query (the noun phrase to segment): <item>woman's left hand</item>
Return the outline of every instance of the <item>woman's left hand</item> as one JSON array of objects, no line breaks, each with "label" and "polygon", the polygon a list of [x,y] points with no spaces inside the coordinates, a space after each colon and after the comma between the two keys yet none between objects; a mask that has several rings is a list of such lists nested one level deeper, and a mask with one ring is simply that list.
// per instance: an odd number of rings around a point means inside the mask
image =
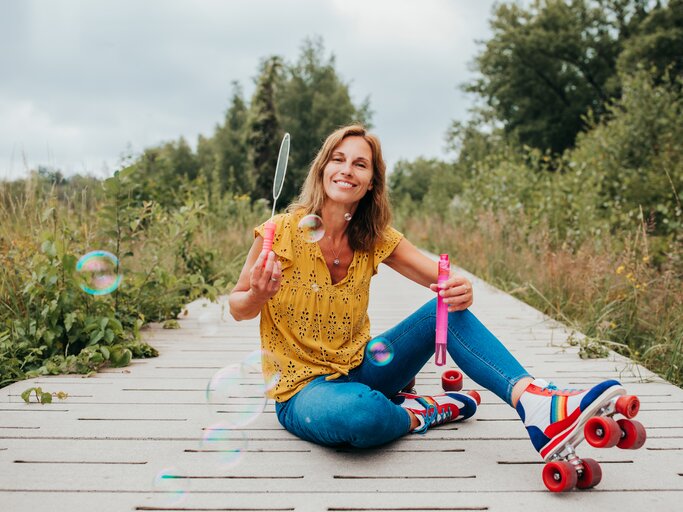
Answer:
[{"label": "woman's left hand", "polygon": [[437,284],[430,284],[431,291],[438,292],[443,298],[448,307],[448,312],[463,311],[472,305],[473,301],[473,294],[471,282],[463,276],[452,275],[444,284],[441,289]]}]

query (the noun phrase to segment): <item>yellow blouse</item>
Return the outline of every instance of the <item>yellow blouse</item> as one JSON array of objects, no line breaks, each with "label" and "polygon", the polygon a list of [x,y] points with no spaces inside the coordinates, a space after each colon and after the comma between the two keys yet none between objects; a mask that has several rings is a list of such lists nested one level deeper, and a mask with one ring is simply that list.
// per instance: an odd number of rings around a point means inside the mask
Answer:
[{"label": "yellow blouse", "polygon": [[[272,219],[277,225],[273,248],[282,266],[281,289],[262,307],[260,320],[263,372],[267,383],[272,383],[267,395],[279,402],[286,401],[317,376],[328,375],[327,381],[346,374],[362,362],[366,343],[370,340],[370,321],[367,313],[370,281],[380,263],[391,254],[404,235],[392,228],[388,228],[382,241],[377,245],[372,253],[355,251],[346,277],[334,285],[318,243],[307,243],[297,225],[304,212],[279,214]],[[264,235],[264,224],[255,229],[255,235]]]}]

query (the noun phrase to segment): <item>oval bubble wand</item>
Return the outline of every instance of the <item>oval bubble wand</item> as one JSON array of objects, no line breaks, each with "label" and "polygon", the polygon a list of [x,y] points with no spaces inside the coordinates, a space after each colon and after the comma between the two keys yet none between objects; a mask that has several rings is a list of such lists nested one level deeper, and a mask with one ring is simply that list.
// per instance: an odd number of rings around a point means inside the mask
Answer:
[{"label": "oval bubble wand", "polygon": [[[447,305],[439,293],[437,299],[436,326],[435,349],[435,365],[442,366],[446,364],[447,344],[448,314]],[[450,273],[450,264],[448,254],[441,254],[438,266],[438,282],[439,287],[437,293],[441,290],[441,285],[448,280]]]},{"label": "oval bubble wand", "polygon": [[[290,133],[285,133],[281,143],[275,171],[273,186],[273,206],[270,220],[265,224],[264,231],[263,251],[269,252],[272,247],[276,228],[276,224],[272,221],[275,215],[276,203],[282,190],[287,167],[290,144]],[[264,266],[266,262],[264,259]]]}]

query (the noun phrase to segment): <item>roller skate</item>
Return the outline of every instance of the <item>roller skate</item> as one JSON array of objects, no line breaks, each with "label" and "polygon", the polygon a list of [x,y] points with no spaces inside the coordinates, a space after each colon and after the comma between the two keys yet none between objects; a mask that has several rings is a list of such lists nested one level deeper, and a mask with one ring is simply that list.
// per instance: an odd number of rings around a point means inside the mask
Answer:
[{"label": "roller skate", "polygon": [[[576,452],[576,448],[584,439],[592,446],[600,448],[618,447],[625,449],[638,449],[645,443],[646,433],[642,423],[631,419],[637,415],[640,403],[636,396],[629,395],[617,380],[607,380],[587,390],[566,389],[562,390],[538,378],[530,384],[521,396],[516,408],[529,434],[533,445],[546,463],[542,475],[544,484],[551,492],[564,492],[574,488],[585,489],[594,487],[601,481],[602,471],[596,460],[588,458],[581,459]],[[612,417],[618,414],[624,417],[617,421]]]},{"label": "roller skate", "polygon": [[461,421],[473,416],[481,400],[479,394],[473,390],[463,393],[457,393],[463,388],[463,376],[458,370],[448,370],[442,374],[442,386],[446,393],[432,396],[424,396],[418,395],[415,389],[415,377],[393,399],[394,403],[398,404],[414,413],[420,422],[420,426],[412,432],[416,433],[424,433],[430,427],[454,421]]}]

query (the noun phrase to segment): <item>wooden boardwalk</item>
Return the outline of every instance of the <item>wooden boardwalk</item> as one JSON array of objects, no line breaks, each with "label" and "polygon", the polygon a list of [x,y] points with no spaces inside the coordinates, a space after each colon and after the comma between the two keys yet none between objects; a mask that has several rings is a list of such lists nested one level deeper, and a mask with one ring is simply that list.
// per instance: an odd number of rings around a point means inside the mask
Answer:
[{"label": "wooden boardwalk", "polygon": [[[535,376],[552,380],[561,386],[579,387],[616,376],[643,400],[639,418],[648,428],[648,442],[638,451],[596,450],[583,443],[579,453],[602,462],[604,480],[595,490],[556,495],[547,492],[541,481],[542,464],[514,411],[492,394],[479,388],[483,401],[473,420],[430,430],[426,435],[409,435],[379,450],[333,450],[296,439],[278,424],[271,401],[255,421],[241,429],[225,431],[226,445],[244,448],[239,459],[230,461],[202,440],[207,428],[220,421],[206,403],[205,389],[212,375],[222,367],[239,361],[258,348],[258,321],[235,323],[220,304],[191,303],[178,331],[151,326],[144,338],[162,352],[159,358],[135,361],[127,368],[106,370],[93,377],[61,376],[21,382],[0,390],[0,510],[4,512],[96,510],[100,512],[139,510],[245,511],[443,511],[460,510],[523,511],[631,510],[648,508],[659,511],[681,510],[683,499],[683,391],[615,354],[605,359],[582,360],[567,342],[568,330],[528,306],[472,277],[476,294],[473,310]],[[371,307],[374,334],[379,334],[432,296],[384,266],[373,284]],[[67,391],[67,400],[46,405],[22,403],[19,394],[35,384],[47,391]],[[418,376],[419,391],[439,392],[440,371],[430,362]],[[231,404],[233,412],[249,404]],[[258,375],[252,375],[249,382],[256,386]]]}]

